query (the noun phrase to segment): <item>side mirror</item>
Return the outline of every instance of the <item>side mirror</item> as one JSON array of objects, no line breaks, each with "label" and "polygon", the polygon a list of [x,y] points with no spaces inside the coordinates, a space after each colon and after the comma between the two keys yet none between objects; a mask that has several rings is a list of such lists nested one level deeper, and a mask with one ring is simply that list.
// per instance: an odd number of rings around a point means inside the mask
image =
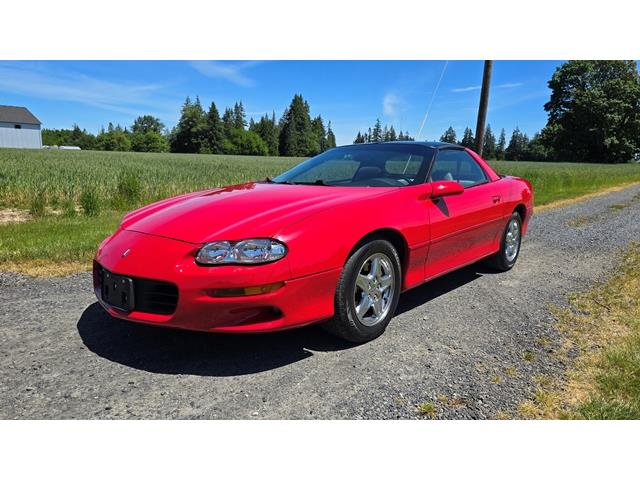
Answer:
[{"label": "side mirror", "polygon": [[431,183],[432,189],[431,198],[435,199],[442,197],[461,194],[464,192],[464,187],[460,183],[453,181],[437,181]]}]

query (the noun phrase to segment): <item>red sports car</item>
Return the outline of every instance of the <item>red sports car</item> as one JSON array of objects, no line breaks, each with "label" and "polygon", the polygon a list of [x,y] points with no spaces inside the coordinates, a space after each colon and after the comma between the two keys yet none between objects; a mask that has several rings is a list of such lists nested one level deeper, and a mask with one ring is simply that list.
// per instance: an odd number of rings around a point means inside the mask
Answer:
[{"label": "red sports car", "polygon": [[100,303],[113,317],[167,327],[217,332],[267,332],[322,322],[329,331],[352,342],[365,342],[382,334],[394,314],[401,292],[484,258],[500,271],[512,268],[518,258],[520,243],[532,215],[533,197],[531,184],[523,179],[499,175],[473,151],[448,143],[392,142],[340,146],[307,160],[273,179],[191,193],[151,204],[126,215],[118,229],[99,246],[94,263],[94,289]]}]

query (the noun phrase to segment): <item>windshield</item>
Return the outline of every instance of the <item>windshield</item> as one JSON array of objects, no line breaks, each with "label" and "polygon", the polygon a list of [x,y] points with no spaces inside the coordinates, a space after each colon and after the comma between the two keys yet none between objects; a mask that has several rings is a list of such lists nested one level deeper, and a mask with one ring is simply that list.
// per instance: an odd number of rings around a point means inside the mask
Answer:
[{"label": "windshield", "polygon": [[337,147],[307,160],[277,177],[273,181],[277,183],[306,184],[342,186],[399,187],[411,185],[424,182],[429,163],[433,155],[432,150],[421,145],[413,144],[406,144],[382,143]]}]

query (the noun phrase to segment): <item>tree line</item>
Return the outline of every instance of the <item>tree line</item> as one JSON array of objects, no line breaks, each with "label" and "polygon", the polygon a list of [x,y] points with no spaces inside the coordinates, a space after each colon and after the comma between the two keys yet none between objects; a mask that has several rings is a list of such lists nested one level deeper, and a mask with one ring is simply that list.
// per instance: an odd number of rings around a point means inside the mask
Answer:
[{"label": "tree line", "polygon": [[[535,133],[531,139],[516,126],[507,145],[505,129],[502,128],[497,139],[490,126],[491,125],[487,125],[483,141],[483,157],[490,160],[531,161],[547,161],[551,160],[549,149],[542,143],[540,133]],[[465,128],[462,139],[458,140],[457,134],[453,127],[449,127],[440,138],[440,141],[460,145],[471,149],[475,149],[475,138],[473,132],[469,127]]]},{"label": "tree line", "polygon": [[198,97],[193,102],[188,96],[181,109],[181,115],[177,125],[170,130],[157,118],[150,115],[139,116],[129,128],[110,123],[95,136],[76,125],[69,129],[43,129],[42,136],[44,145],[68,145],[90,150],[154,152],[230,154],[238,155],[311,156],[336,146],[336,138],[329,121],[326,126],[321,116],[311,117],[309,103],[300,95],[296,94],[277,122],[274,111],[270,116],[265,114],[257,122],[251,117],[247,123],[245,110],[241,101],[225,109],[221,116],[214,101],[205,112]]},{"label": "tree line", "polygon": [[376,142],[401,141],[412,141],[415,140],[406,133],[401,132],[396,133],[395,129],[392,124],[389,128],[386,124],[383,127],[379,118],[377,118],[373,128],[369,127],[367,131],[363,134],[359,130],[353,142],[354,144]]}]

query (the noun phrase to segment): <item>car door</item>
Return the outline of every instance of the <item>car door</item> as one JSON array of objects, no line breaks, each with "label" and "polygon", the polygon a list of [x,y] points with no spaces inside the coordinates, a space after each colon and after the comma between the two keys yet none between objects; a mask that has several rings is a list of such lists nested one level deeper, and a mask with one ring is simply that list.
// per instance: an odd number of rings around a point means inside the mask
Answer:
[{"label": "car door", "polygon": [[428,181],[452,180],[462,184],[465,188],[462,194],[427,200],[430,221],[431,241],[425,267],[425,278],[432,278],[477,260],[492,253],[495,248],[497,225],[501,220],[501,196],[497,194],[495,187],[479,164],[464,149],[455,147],[439,150],[432,166]]}]

